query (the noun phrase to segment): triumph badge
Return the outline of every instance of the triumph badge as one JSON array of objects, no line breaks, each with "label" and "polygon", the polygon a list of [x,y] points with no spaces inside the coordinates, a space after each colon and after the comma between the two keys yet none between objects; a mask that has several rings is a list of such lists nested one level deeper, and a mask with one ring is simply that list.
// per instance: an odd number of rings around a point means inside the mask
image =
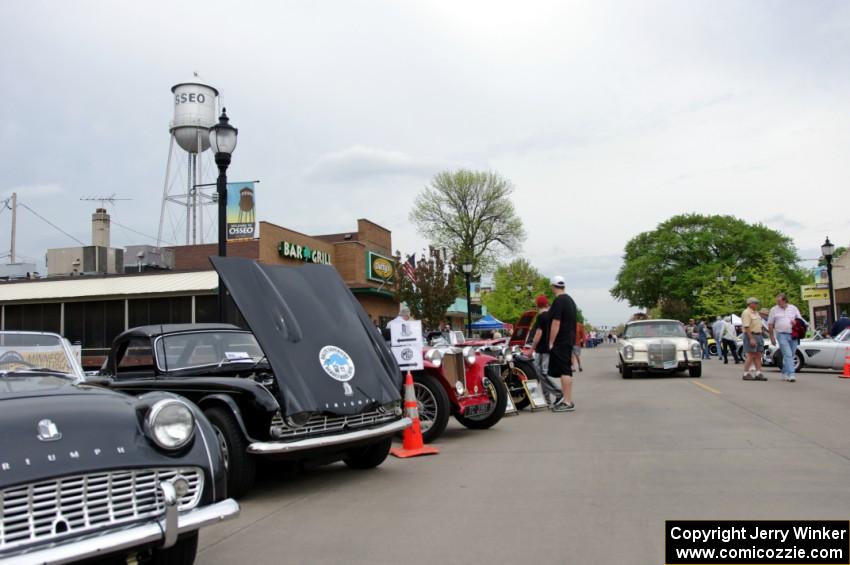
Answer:
[{"label": "triumph badge", "polygon": [[343,384],[343,388],[345,396],[353,396],[353,388],[347,383],[354,377],[355,371],[355,366],[350,356],[344,350],[335,346],[329,345],[322,348],[319,353],[319,360],[322,367],[329,376]]},{"label": "triumph badge", "polygon": [[40,441],[47,442],[56,441],[61,439],[62,435],[58,430],[58,428],[54,422],[49,419],[40,420],[37,425],[38,433],[37,437]]}]

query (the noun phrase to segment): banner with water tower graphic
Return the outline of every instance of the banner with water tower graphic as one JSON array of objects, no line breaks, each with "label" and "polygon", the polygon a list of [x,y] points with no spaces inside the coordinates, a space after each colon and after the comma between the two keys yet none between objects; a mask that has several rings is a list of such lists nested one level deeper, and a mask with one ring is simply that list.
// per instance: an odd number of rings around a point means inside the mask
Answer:
[{"label": "banner with water tower graphic", "polygon": [[235,240],[254,239],[256,229],[255,198],[255,182],[235,182],[227,184],[227,211],[226,216],[227,240],[231,241]]}]

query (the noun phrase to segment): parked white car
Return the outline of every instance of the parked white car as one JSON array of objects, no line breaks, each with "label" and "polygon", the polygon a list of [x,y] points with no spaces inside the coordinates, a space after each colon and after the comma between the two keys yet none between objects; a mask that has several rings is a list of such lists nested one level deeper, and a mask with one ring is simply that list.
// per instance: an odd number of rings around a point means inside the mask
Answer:
[{"label": "parked white car", "polygon": [[675,320],[641,320],[627,323],[622,336],[618,341],[618,367],[623,378],[631,378],[635,371],[674,373],[687,370],[691,377],[700,377],[702,370],[701,358],[702,354],[701,347],[698,341],[688,338],[683,324]]},{"label": "parked white car", "polygon": [[[803,339],[798,346],[795,359],[795,373],[806,367],[839,371],[843,370],[847,350],[850,346],[850,328],[842,332],[834,338],[829,337],[817,339]],[[770,358],[771,364],[781,369],[782,365],[782,355],[778,346],[774,346],[767,342],[765,357]]]}]

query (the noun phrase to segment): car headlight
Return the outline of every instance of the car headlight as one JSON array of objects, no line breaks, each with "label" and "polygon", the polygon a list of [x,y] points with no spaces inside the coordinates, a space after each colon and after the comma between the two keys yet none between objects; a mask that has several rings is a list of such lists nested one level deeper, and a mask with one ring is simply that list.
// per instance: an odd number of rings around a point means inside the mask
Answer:
[{"label": "car headlight", "polygon": [[702,352],[701,345],[698,343],[693,343],[691,346],[691,353],[692,357],[700,357],[702,356]]},{"label": "car headlight", "polygon": [[439,350],[435,349],[429,349],[425,354],[425,359],[432,363],[435,367],[439,367],[442,362],[442,354]]},{"label": "car headlight", "polygon": [[174,399],[165,399],[156,402],[151,408],[147,415],[146,425],[148,436],[160,447],[170,450],[178,449],[186,445],[193,437],[195,426],[195,419],[191,410],[184,402]]},{"label": "car headlight", "polygon": [[634,357],[634,347],[631,345],[626,345],[623,350],[623,355],[626,360],[632,360]]},{"label": "car headlight", "polygon": [[474,365],[476,358],[476,352],[472,347],[468,346],[463,348],[462,353],[464,359],[467,365]]},{"label": "car headlight", "polygon": [[463,382],[459,380],[459,381],[456,382],[455,387],[456,391],[458,395],[463,395],[465,390],[465,388]]}]

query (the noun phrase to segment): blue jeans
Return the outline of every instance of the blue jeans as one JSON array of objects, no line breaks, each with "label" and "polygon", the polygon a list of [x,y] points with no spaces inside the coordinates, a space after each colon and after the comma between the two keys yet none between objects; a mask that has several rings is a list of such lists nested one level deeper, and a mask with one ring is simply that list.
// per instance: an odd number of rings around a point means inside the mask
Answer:
[{"label": "blue jeans", "polygon": [[782,374],[788,377],[793,377],[795,372],[794,368],[797,345],[796,341],[792,337],[792,333],[777,333],[776,337],[783,359]]},{"label": "blue jeans", "polygon": [[702,351],[702,359],[710,359],[710,356],[708,352],[708,340],[706,336],[698,336],[698,340],[700,343]]}]

